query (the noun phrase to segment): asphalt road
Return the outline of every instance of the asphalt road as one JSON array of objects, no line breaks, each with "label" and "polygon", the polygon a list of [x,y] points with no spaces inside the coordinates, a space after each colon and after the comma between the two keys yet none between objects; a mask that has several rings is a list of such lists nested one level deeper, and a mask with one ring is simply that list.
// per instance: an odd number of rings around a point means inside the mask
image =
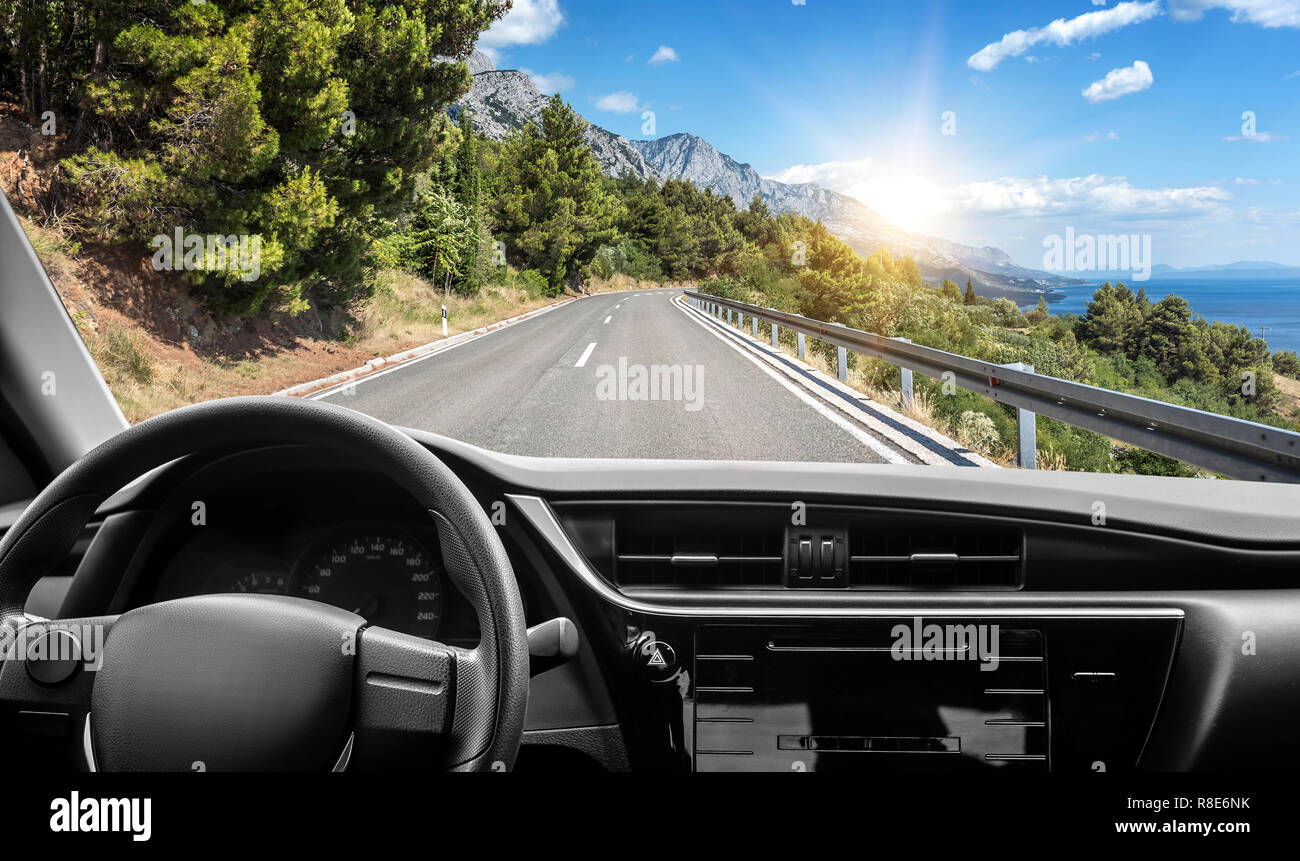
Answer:
[{"label": "asphalt road", "polygon": [[[350,392],[333,388],[316,397],[358,410],[395,425],[431,431],[500,452],[538,456],[860,462],[881,462],[880,453],[785,387],[737,349],[669,300],[680,291],[661,290],[587,297],[424,358],[360,379]],[[637,389],[639,365],[647,380],[653,366],[670,366],[681,381],[667,377],[653,401],[648,386]],[[624,398],[619,400],[619,379],[625,381]]]}]

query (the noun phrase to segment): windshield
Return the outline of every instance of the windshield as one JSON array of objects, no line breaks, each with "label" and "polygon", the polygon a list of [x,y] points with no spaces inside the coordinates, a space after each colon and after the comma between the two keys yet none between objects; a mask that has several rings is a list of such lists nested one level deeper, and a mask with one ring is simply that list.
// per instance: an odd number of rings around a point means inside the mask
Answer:
[{"label": "windshield", "polygon": [[249,393],[315,398],[500,452],[552,457],[815,461],[1133,473],[1206,478],[1273,478],[1277,458],[1250,445],[1285,446],[1300,423],[1300,217],[1295,194],[1300,12],[1291,4],[1176,0],[1144,2],[661,2],[652,6],[588,0],[131,3],[100,8],[0,0],[0,183],[118,404],[131,423],[198,401]]}]

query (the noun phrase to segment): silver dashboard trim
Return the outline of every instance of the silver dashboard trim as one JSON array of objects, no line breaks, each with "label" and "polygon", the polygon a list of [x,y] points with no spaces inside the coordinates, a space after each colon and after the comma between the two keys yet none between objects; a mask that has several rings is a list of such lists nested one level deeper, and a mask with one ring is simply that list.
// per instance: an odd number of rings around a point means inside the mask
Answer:
[{"label": "silver dashboard trim", "polygon": [[[97,774],[98,770],[95,757],[91,724],[91,715],[88,711],[84,722],[83,745],[84,763],[88,772]],[[346,771],[349,766],[354,747],[355,733],[350,733],[342,751],[331,771],[336,773]]]},{"label": "silver dashboard trim", "polygon": [[926,617],[969,617],[973,616],[1070,618],[1075,617],[1184,618],[1184,610],[1173,607],[1133,608],[1084,607],[1076,608],[1045,608],[986,605],[964,608],[911,608],[899,606],[838,608],[820,607],[795,607],[787,608],[768,606],[740,607],[655,604],[628,596],[617,590],[595,571],[573,544],[548,503],[540,497],[524,494],[506,494],[522,515],[588,589],[607,602],[627,611],[644,614],[689,617],[818,617],[863,618],[913,616]]}]

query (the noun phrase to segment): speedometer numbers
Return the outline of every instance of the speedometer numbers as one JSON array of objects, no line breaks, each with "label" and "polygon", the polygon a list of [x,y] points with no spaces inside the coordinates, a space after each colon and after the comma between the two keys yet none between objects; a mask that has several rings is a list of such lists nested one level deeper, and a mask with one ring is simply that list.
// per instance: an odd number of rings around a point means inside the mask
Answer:
[{"label": "speedometer numbers", "polygon": [[435,635],[442,615],[443,587],[440,569],[427,548],[409,533],[390,526],[363,526],[336,529],[315,545],[303,562],[297,575],[295,591],[299,596],[340,607],[357,614],[372,624],[430,639]]}]

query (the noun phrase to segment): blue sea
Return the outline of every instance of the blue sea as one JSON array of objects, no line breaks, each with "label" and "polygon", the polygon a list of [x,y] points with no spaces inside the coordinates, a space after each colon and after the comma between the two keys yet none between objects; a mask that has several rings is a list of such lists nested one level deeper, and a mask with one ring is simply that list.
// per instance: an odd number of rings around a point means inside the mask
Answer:
[{"label": "blue sea", "polygon": [[[1300,281],[1263,279],[1242,280],[1222,279],[1201,280],[1172,278],[1156,278],[1143,282],[1128,283],[1135,293],[1139,287],[1145,287],[1148,297],[1154,302],[1170,294],[1179,295],[1189,302],[1193,315],[1248,327],[1256,336],[1262,335],[1273,350],[1300,350]],[[1057,288],[1066,298],[1049,304],[1053,314],[1075,313],[1082,315],[1091,296],[1100,284],[1094,285]]]}]

